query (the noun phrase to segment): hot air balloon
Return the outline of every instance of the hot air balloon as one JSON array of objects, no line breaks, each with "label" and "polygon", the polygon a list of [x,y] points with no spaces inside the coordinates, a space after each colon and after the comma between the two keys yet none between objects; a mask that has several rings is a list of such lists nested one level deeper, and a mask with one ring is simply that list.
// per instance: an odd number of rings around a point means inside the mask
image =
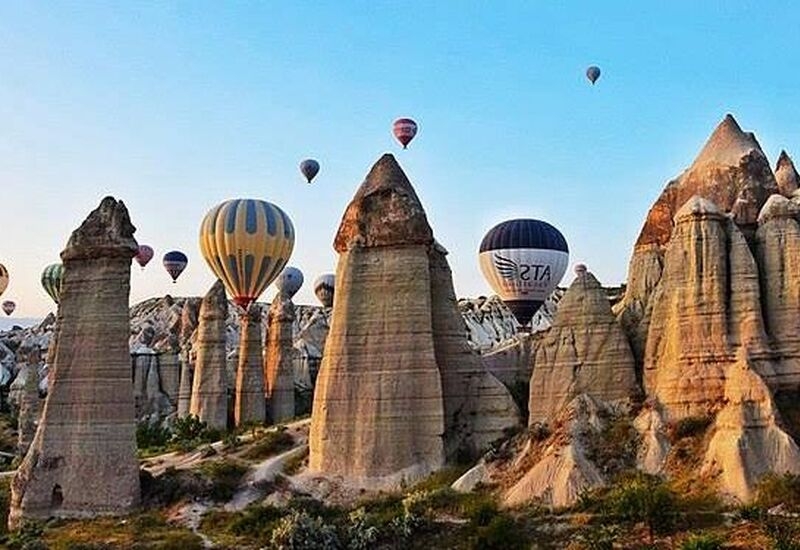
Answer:
[{"label": "hot air balloon", "polygon": [[138,264],[143,268],[147,265],[154,256],[154,252],[153,248],[147,245],[139,245],[136,255],[134,257]]},{"label": "hot air balloon", "polygon": [[188,259],[186,255],[179,251],[170,251],[165,254],[162,262],[164,267],[171,277],[174,284],[177,279],[184,270],[188,264]]},{"label": "hot air balloon", "polygon": [[60,295],[64,269],[63,264],[57,263],[46,266],[41,277],[41,285],[57,305],[60,300]]},{"label": "hot air balloon", "polygon": [[293,250],[295,233],[291,220],[279,207],[266,201],[253,199],[232,199],[219,204],[208,212],[201,223],[199,239],[201,252],[212,271],[223,283],[236,304],[246,310],[276,277],[287,263]]},{"label": "hot air balloon", "polygon": [[586,75],[590,82],[594,85],[601,75],[601,71],[599,67],[595,66],[589,66],[586,71]]},{"label": "hot air balloon", "polygon": [[314,292],[317,297],[324,307],[332,307],[335,287],[335,275],[330,273],[318,276],[314,283]]},{"label": "hot air balloon", "polygon": [[301,287],[304,281],[304,277],[302,273],[297,267],[287,266],[278,276],[275,281],[275,285],[279,292],[280,293],[288,298],[292,298]]},{"label": "hot air balloon", "polygon": [[10,316],[14,311],[16,306],[15,302],[11,301],[4,301],[2,304],[2,308],[4,312],[7,316]]},{"label": "hot air balloon", "polygon": [[404,149],[407,149],[408,144],[413,140],[418,130],[418,126],[414,120],[407,118],[399,118],[393,122],[393,133],[396,139],[402,144]]},{"label": "hot air balloon", "polygon": [[308,184],[312,181],[318,173],[320,169],[320,165],[316,160],[312,159],[304,159],[300,164],[300,170],[303,175],[307,180]]},{"label": "hot air balloon", "polygon": [[7,269],[0,263],[0,295],[2,295],[8,285],[9,281],[9,274]]},{"label": "hot air balloon", "polygon": [[479,261],[481,270],[492,288],[511,311],[522,326],[527,324],[545,300],[554,290],[566,271],[569,256],[567,243],[562,234],[553,226],[543,221],[532,219],[516,219],[503,222],[495,226],[484,237],[479,248]]}]

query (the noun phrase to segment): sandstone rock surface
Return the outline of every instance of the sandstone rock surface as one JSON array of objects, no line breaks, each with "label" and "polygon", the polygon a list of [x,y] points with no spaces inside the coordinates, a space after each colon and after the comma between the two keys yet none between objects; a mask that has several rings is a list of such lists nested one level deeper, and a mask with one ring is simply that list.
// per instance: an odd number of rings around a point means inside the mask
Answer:
[{"label": "sandstone rock surface", "polygon": [[193,377],[193,383],[190,407],[190,414],[198,417],[211,428],[223,430],[227,429],[228,405],[226,363],[226,319],[228,311],[228,304],[222,282],[217,280],[203,299],[200,308],[196,345],[197,355]]},{"label": "sandstone rock surface", "polygon": [[628,401],[641,394],[636,379],[634,358],[624,332],[613,314],[606,293],[592,273],[582,269],[561,299],[558,312],[550,329],[536,341],[533,362],[533,372],[530,383],[529,424],[548,423],[578,395],[585,394],[607,403]]},{"label": "sandstone rock surface", "polygon": [[261,325],[261,308],[256,304],[252,304],[246,313],[241,314],[241,329],[239,359],[236,376],[236,386],[234,412],[234,419],[237,426],[250,422],[263,424],[266,417],[266,403],[265,399]]},{"label": "sandstone rock surface", "polygon": [[293,347],[293,324],[295,320],[295,308],[290,298],[279,294],[273,301],[268,312],[267,331],[263,366],[268,415],[271,423],[282,423],[295,417],[295,367],[294,363],[295,351]]},{"label": "sandstone rock surface", "polygon": [[780,155],[777,162],[775,170],[775,177],[779,193],[786,197],[791,197],[796,190],[800,187],[800,178],[792,160],[785,151],[781,151]]},{"label": "sandstone rock surface", "polygon": [[33,442],[13,480],[9,525],[16,528],[22,520],[52,517],[83,517],[130,512],[139,504],[139,469],[136,453],[134,407],[128,346],[128,303],[131,260],[137,250],[133,226],[123,203],[107,196],[71,236],[61,256],[65,266],[58,317],[58,335],[51,375],[52,379],[41,420]]}]

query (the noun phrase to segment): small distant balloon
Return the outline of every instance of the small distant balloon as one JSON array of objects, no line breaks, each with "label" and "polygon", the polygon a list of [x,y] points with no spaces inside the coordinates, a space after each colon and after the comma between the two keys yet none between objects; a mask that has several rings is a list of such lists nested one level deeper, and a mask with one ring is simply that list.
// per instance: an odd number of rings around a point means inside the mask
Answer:
[{"label": "small distant balloon", "polygon": [[288,298],[292,298],[299,290],[304,282],[304,278],[302,273],[297,267],[288,266],[280,273],[275,282],[276,287],[280,293]]},{"label": "small distant balloon", "polygon": [[150,261],[154,257],[154,252],[153,248],[147,245],[140,245],[136,254],[134,258],[143,269]]},{"label": "small distant balloon", "polygon": [[186,255],[179,251],[170,251],[165,254],[162,262],[164,267],[175,283],[177,279],[184,270],[188,264],[188,259]]},{"label": "small distant balloon", "polygon": [[320,170],[320,165],[316,160],[312,159],[304,159],[300,164],[300,170],[303,175],[307,180],[308,183],[311,183]]},{"label": "small distant balloon", "polygon": [[399,118],[393,122],[393,133],[396,139],[402,144],[404,149],[407,149],[408,144],[413,140],[418,130],[418,126],[416,122],[409,118]]},{"label": "small distant balloon", "polygon": [[47,265],[43,271],[41,278],[41,284],[44,289],[57,305],[59,303],[64,269],[61,263]]},{"label": "small distant balloon", "polygon": [[599,67],[595,66],[589,66],[586,71],[586,75],[590,82],[594,85],[601,75],[601,71]]},{"label": "small distant balloon", "polygon": [[7,270],[4,265],[0,264],[0,296],[4,292],[8,285],[9,281],[9,274]]},{"label": "small distant balloon", "polygon": [[314,292],[317,297],[324,307],[330,308],[333,304],[335,285],[335,274],[329,273],[318,276],[314,283]]},{"label": "small distant balloon", "polygon": [[16,307],[16,306],[15,302],[11,301],[4,301],[2,304],[2,308],[4,312],[7,316],[10,316],[14,311]]}]

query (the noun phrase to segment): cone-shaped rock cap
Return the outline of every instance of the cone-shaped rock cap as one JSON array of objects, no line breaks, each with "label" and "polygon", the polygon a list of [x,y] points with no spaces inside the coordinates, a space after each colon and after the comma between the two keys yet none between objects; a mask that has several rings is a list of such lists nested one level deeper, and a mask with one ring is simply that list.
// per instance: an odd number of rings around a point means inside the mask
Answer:
[{"label": "cone-shaped rock cap", "polygon": [[591,322],[611,322],[615,319],[607,296],[600,283],[590,271],[585,269],[579,272],[576,269],[576,276],[559,303],[558,310],[553,323],[553,327],[566,326],[571,326],[582,323],[591,325]]},{"label": "cone-shaped rock cap", "polygon": [[711,201],[698,195],[694,195],[679,209],[674,218],[676,224],[683,220],[690,218],[704,217],[713,218],[724,218],[723,214],[717,205]]},{"label": "cone-shaped rock cap", "polygon": [[800,176],[796,170],[792,160],[785,151],[781,151],[780,155],[778,159],[775,171],[775,176],[780,194],[786,196],[791,196],[800,186]]},{"label": "cone-shaped rock cap", "polygon": [[781,218],[793,218],[797,215],[798,211],[797,205],[782,195],[778,194],[773,194],[768,199],[759,213],[758,218],[758,223],[760,225],[772,219]]},{"label": "cone-shaped rock cap", "polygon": [[118,201],[109,196],[103,199],[100,204],[71,235],[66,247],[61,254],[62,260],[104,257],[123,257],[132,258],[138,250],[138,245],[133,236],[136,229],[131,223],[127,209],[122,201]]},{"label": "cone-shaped rock cap", "polygon": [[207,311],[209,307],[212,310],[227,310],[227,300],[224,286],[221,280],[217,279],[202,300],[201,305],[201,313]]},{"label": "cone-shaped rock cap", "polygon": [[763,157],[763,153],[753,134],[744,132],[731,114],[727,114],[723,120],[716,128],[691,166],[696,167],[712,164],[732,166],[738,166],[741,158],[756,150]]},{"label": "cone-shaped rock cap", "polygon": [[337,252],[343,252],[356,246],[371,247],[418,244],[430,245],[433,241],[432,231],[421,203],[406,175],[391,154],[384,154],[374,165],[345,211],[334,241],[334,247]]}]

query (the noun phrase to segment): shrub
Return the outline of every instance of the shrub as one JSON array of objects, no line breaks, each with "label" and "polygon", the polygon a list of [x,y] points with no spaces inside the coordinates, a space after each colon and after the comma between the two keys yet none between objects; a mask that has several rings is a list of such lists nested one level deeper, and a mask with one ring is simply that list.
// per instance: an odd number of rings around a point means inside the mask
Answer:
[{"label": "shrub", "polygon": [[681,543],[680,550],[721,550],[723,547],[723,542],[717,535],[711,534],[702,534],[700,535],[693,535]]},{"label": "shrub", "polygon": [[364,508],[359,508],[349,514],[347,529],[347,546],[348,550],[369,550],[375,547],[380,535],[379,529],[368,516]]},{"label": "shrub", "polygon": [[271,541],[271,547],[277,550],[338,550],[341,546],[337,536],[335,527],[324,522],[321,518],[309,516],[306,512],[293,511],[289,516],[282,518],[272,532]]},{"label": "shrub", "polygon": [[736,512],[736,517],[741,520],[750,521],[761,521],[766,518],[766,510],[763,508],[755,504],[747,504],[740,507]]},{"label": "shrub", "polygon": [[624,479],[610,490],[604,503],[604,512],[627,522],[634,523],[644,523],[647,527],[651,544],[656,533],[667,533],[674,527],[678,501],[677,497],[661,478],[643,473],[638,473]]},{"label": "shrub", "polygon": [[284,475],[289,476],[295,475],[305,464],[310,453],[307,446],[304,451],[305,452],[295,454],[284,463],[282,471]]},{"label": "shrub", "polygon": [[709,416],[694,416],[692,417],[687,417],[680,420],[674,425],[673,432],[673,439],[676,440],[703,435],[714,420]]},{"label": "shrub", "polygon": [[170,440],[172,435],[169,429],[163,427],[160,423],[156,422],[142,421],[137,424],[136,435],[137,447],[142,450],[147,449],[160,449],[166,447]]},{"label": "shrub", "polygon": [[498,515],[493,517],[489,524],[479,530],[473,547],[477,550],[512,550],[528,548],[530,544],[525,542],[525,536],[520,527],[513,519],[506,515]]},{"label": "shrub", "polygon": [[613,550],[614,546],[620,535],[619,527],[615,525],[592,525],[584,529],[576,536],[576,540],[580,543],[582,548],[594,550]]},{"label": "shrub", "polygon": [[186,451],[193,449],[204,443],[210,443],[221,439],[223,434],[218,430],[209,428],[207,424],[194,415],[188,415],[188,416],[176,419],[173,425],[173,436],[172,441],[179,450]]},{"label": "shrub", "polygon": [[772,544],[772,550],[800,550],[800,527],[796,520],[776,517],[769,517],[765,523],[764,528]]},{"label": "shrub", "polygon": [[608,476],[612,478],[620,474],[631,470],[635,468],[640,436],[627,415],[620,414],[618,415],[608,415],[602,429],[596,432],[591,430],[586,436],[587,452],[588,458],[593,462]]},{"label": "shrub", "polygon": [[294,439],[283,426],[277,430],[268,432],[243,453],[241,457],[252,460],[261,460],[278,454],[293,447],[295,443]]},{"label": "shrub", "polygon": [[216,460],[202,464],[200,468],[200,472],[203,477],[210,482],[209,497],[213,500],[219,502],[230,500],[232,498],[239,486],[243,477],[248,470],[247,466],[228,460]]},{"label": "shrub", "polygon": [[795,509],[800,508],[800,476],[787,473],[783,475],[774,474],[770,473],[763,477],[756,486],[756,493],[755,504],[763,508],[768,509],[779,504],[781,504],[790,509]]}]

